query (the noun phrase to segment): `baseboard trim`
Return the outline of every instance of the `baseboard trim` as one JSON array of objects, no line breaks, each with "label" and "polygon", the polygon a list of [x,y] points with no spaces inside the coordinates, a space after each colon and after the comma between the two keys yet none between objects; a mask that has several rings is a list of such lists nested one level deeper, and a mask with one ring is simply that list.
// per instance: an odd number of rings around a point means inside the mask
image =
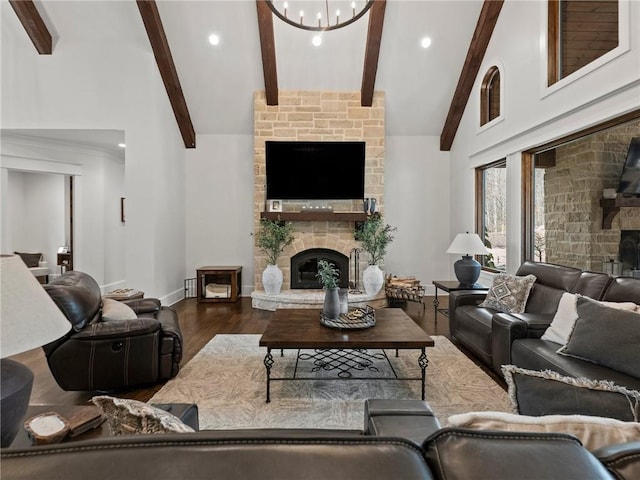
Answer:
[{"label": "baseboard trim", "polygon": [[180,288],[160,298],[161,304],[167,306],[171,306],[175,304],[184,299],[184,289]]}]

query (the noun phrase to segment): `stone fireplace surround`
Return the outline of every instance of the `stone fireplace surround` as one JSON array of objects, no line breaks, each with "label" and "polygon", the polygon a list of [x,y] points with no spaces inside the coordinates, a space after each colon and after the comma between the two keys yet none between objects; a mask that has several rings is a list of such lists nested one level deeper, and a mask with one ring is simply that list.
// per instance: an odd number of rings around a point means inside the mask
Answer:
[{"label": "stone fireplace surround", "polygon": [[[266,184],[265,159],[265,142],[270,140],[283,141],[365,141],[365,197],[376,198],[378,211],[384,212],[384,163],[385,141],[384,114],[384,92],[375,92],[372,107],[361,107],[360,102],[360,92],[312,91],[279,91],[279,105],[267,106],[264,91],[254,93],[254,229],[259,229],[260,214],[266,210],[265,188]],[[261,278],[267,260],[263,252],[254,247],[254,290],[252,296],[254,308],[276,309],[292,305],[296,308],[303,306],[317,308],[323,296],[322,290],[290,290],[290,257],[308,249],[322,248],[334,250],[349,258],[352,249],[361,247],[354,237],[355,223],[350,221],[293,221],[294,242],[287,247],[278,261],[278,267],[283,271],[283,286],[280,300],[264,293]],[[282,201],[283,212],[300,212],[303,207],[332,206],[334,212],[362,212],[362,201]],[[367,303],[384,301],[384,291],[373,299],[362,294],[349,296],[350,304]],[[357,283],[362,284],[362,273],[368,264],[367,254],[361,253],[359,265],[360,277]]]}]

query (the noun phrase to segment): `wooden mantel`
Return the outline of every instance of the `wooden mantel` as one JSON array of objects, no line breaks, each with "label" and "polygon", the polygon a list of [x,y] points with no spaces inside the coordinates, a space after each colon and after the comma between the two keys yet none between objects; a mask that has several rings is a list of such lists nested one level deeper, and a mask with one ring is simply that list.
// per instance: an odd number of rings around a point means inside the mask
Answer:
[{"label": "wooden mantel", "polygon": [[621,207],[640,207],[640,198],[636,197],[622,197],[620,196],[615,198],[602,198],[600,201],[600,205],[603,210],[602,229],[611,229],[612,223],[614,219],[619,212]]},{"label": "wooden mantel", "polygon": [[367,214],[363,212],[311,212],[261,212],[260,217],[264,219],[287,221],[327,221],[342,222],[346,221],[359,222],[363,222],[367,219]]}]

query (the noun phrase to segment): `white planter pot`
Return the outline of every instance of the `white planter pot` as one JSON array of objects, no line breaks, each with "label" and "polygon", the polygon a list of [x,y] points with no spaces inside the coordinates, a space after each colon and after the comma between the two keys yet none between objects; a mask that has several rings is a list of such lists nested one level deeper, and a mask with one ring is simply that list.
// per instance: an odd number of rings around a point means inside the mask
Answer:
[{"label": "white planter pot", "polygon": [[380,292],[384,283],[384,275],[381,269],[376,265],[370,265],[363,271],[363,284],[365,291],[368,295],[375,295]]},{"label": "white planter pot", "polygon": [[262,278],[262,282],[264,290],[266,294],[275,295],[280,293],[283,281],[283,275],[281,270],[275,265],[267,265],[266,269],[263,271]]}]

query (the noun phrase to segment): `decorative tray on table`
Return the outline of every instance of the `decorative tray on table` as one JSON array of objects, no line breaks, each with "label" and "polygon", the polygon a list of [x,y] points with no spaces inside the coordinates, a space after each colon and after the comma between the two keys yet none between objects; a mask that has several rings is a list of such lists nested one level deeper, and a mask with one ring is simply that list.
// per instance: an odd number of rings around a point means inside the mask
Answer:
[{"label": "decorative tray on table", "polygon": [[364,308],[358,308],[351,310],[347,313],[341,314],[339,318],[335,319],[330,319],[325,317],[322,311],[320,315],[320,320],[321,324],[329,328],[354,330],[357,329],[365,329],[375,326],[376,321],[375,316],[375,310],[370,306],[368,305]]}]

